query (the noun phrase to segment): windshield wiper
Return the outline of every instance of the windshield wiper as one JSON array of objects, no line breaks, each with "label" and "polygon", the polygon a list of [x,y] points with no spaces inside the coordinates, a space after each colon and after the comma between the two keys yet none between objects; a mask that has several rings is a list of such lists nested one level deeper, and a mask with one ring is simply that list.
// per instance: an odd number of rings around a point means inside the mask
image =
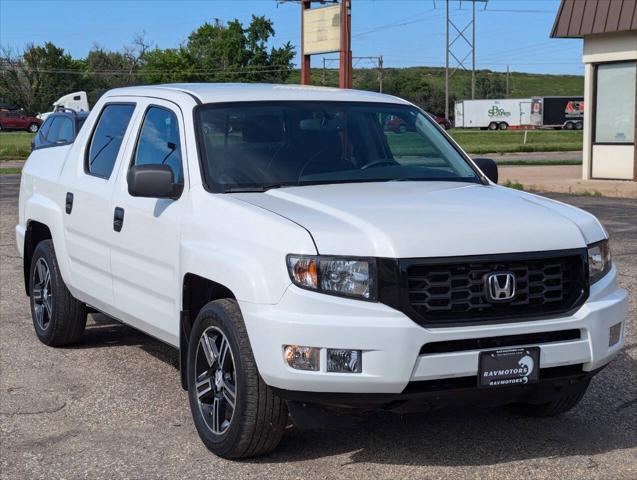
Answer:
[{"label": "windshield wiper", "polygon": [[271,183],[273,184],[268,184],[256,186],[234,187],[229,187],[224,189],[224,193],[235,193],[256,192],[264,192],[269,190],[283,187],[288,185],[281,184],[277,183]]}]

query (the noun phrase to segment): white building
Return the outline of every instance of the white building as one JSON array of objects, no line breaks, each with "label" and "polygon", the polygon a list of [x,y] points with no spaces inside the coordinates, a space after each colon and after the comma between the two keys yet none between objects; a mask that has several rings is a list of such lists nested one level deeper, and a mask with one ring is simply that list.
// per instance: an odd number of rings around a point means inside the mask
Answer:
[{"label": "white building", "polygon": [[583,154],[583,178],[637,180],[637,153],[635,146],[637,112],[636,108],[637,84],[636,74],[637,58],[637,0],[562,0],[551,34],[551,38],[584,38],[583,59],[585,66],[585,104]]}]

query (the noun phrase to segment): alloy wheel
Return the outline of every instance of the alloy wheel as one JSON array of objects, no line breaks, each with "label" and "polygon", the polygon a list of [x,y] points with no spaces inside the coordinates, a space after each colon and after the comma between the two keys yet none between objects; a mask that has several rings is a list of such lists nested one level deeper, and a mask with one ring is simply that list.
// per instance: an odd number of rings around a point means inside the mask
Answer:
[{"label": "alloy wheel", "polygon": [[195,391],[201,415],[208,428],[216,435],[223,435],[230,427],[234,414],[237,399],[236,382],[236,369],[232,349],[225,334],[218,327],[209,327],[202,334],[199,341],[195,361]]},{"label": "alloy wheel", "polygon": [[53,310],[53,300],[51,284],[51,273],[48,265],[44,258],[39,258],[36,263],[34,271],[33,287],[32,296],[34,304],[35,318],[37,323],[42,330],[46,330],[52,318]]}]

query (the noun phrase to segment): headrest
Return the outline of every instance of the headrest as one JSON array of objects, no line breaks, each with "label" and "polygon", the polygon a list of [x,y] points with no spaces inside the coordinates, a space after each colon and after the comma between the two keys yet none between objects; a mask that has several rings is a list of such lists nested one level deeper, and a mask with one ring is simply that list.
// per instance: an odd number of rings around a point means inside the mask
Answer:
[{"label": "headrest", "polygon": [[244,142],[257,143],[278,142],[282,141],[283,133],[283,128],[281,120],[277,115],[253,115],[245,118],[242,127],[242,134]]}]

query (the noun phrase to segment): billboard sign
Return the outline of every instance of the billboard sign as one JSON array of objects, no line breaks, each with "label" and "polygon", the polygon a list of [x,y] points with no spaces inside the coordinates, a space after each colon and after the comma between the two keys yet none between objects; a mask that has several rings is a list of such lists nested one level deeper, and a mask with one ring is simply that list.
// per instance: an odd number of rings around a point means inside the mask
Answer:
[{"label": "billboard sign", "polygon": [[332,6],[304,10],[303,38],[304,42],[304,55],[309,55],[336,52],[340,50],[340,17],[341,5],[336,5]]}]

